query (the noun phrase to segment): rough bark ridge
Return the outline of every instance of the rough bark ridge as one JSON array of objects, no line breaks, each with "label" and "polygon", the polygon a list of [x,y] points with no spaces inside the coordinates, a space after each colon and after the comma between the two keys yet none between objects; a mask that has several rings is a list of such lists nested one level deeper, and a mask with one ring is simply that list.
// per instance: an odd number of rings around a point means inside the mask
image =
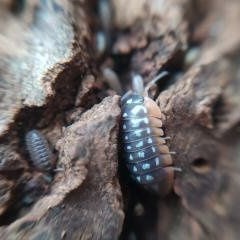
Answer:
[{"label": "rough bark ridge", "polygon": [[[91,35],[89,29],[88,9],[85,3],[80,1],[21,1],[17,3],[11,1],[2,3],[1,12],[1,40],[6,46],[1,48],[1,164],[1,196],[0,200],[1,220],[1,239],[58,239],[62,238],[73,239],[79,238],[83,239],[116,238],[120,234],[123,217],[120,190],[117,178],[117,148],[118,118],[120,111],[117,97],[107,98],[101,104],[85,114],[81,114],[106,96],[103,89],[100,91],[101,83],[98,83],[93,75],[90,52]],[[24,142],[24,134],[32,128],[36,128],[43,132],[54,148],[58,159],[56,167],[58,171],[53,175],[53,181],[42,172],[38,172],[31,166]]]},{"label": "rough bark ridge", "polygon": [[[240,6],[237,1],[214,1],[210,3],[205,1],[166,1],[162,5],[157,1],[141,1],[136,10],[136,2],[128,5],[128,11],[120,11],[124,6],[123,1],[115,1],[118,27],[130,27],[130,32],[116,42],[115,49],[122,53],[135,51],[131,58],[131,68],[149,78],[161,69],[166,69],[170,71],[179,71],[172,81],[159,83],[160,88],[165,89],[156,100],[165,116],[164,120],[165,134],[171,137],[169,144],[171,150],[177,153],[174,157],[175,165],[182,167],[182,173],[177,175],[174,186],[174,190],[179,199],[170,196],[165,200],[158,201],[153,198],[150,204],[140,193],[138,198],[133,200],[133,210],[129,212],[132,216],[126,225],[132,226],[132,230],[127,229],[123,239],[134,235],[139,239],[238,239],[239,231],[237,226],[239,222],[239,215],[236,210],[240,195],[233,189],[238,189],[240,184],[238,175],[239,155],[239,71],[239,58],[237,53],[240,46],[238,28]],[[149,220],[151,216],[156,216],[156,222]],[[158,208],[158,217],[153,213]],[[145,27],[151,21],[151,27]],[[132,224],[132,217],[137,224]],[[219,232],[219,227],[225,230]],[[139,231],[139,224],[143,229]],[[155,203],[155,207],[150,206]],[[141,37],[141,41],[137,38]]]},{"label": "rough bark ridge", "polygon": [[[240,38],[239,27],[240,5],[237,0],[224,1],[156,0],[67,1],[63,0],[47,1],[17,1],[5,0],[0,3],[0,157],[0,233],[3,239],[119,239],[178,239],[238,239],[240,218],[238,207],[240,196],[237,190],[240,184],[239,172],[240,146],[239,130],[240,112],[239,95],[240,87],[239,60]],[[121,167],[122,158],[118,150],[118,131],[120,111],[119,98],[111,88],[119,91],[118,77],[125,91],[129,88],[130,77],[133,72],[142,75],[146,83],[163,70],[169,70],[170,77],[158,83],[156,100],[164,115],[163,122],[166,135],[172,137],[168,143],[171,150],[177,153],[173,158],[175,165],[182,168],[182,173],[176,174],[173,193],[163,199],[152,195],[130,182],[125,171],[118,171],[118,161]],[[35,127],[44,134],[51,144],[57,158],[56,172],[50,178],[32,167],[23,140],[25,132]]]}]

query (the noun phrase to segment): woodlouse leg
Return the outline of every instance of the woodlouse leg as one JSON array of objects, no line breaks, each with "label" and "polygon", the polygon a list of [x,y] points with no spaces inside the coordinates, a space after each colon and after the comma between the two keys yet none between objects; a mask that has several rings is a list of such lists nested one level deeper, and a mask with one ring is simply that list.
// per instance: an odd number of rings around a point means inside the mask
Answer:
[{"label": "woodlouse leg", "polygon": [[172,138],[170,136],[166,136],[166,137],[161,138],[164,140],[170,140]]},{"label": "woodlouse leg", "polygon": [[182,168],[180,167],[173,167],[173,170],[176,172],[182,172]]},{"label": "woodlouse leg", "polygon": [[[161,154],[172,155],[176,155],[176,152],[172,151],[166,152],[167,151],[162,151],[164,152],[161,152]],[[162,146],[160,146],[160,151],[161,151],[161,147],[163,146],[165,145],[162,145]]]},{"label": "woodlouse leg", "polygon": [[158,145],[162,145],[166,144],[166,142],[162,137],[158,137],[157,136],[156,141]]},{"label": "woodlouse leg", "polygon": [[61,172],[65,170],[64,168],[56,168],[52,171],[57,172]]}]

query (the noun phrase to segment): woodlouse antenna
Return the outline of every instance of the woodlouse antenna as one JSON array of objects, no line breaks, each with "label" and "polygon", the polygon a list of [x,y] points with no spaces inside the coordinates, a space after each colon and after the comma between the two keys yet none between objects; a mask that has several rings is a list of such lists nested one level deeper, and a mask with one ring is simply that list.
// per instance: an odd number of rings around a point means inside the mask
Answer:
[{"label": "woodlouse antenna", "polygon": [[121,84],[117,75],[112,69],[106,67],[102,69],[102,73],[104,78],[104,81],[115,91],[119,94],[121,95],[123,91],[122,88]]},{"label": "woodlouse antenna", "polygon": [[133,75],[132,80],[132,87],[133,91],[139,94],[140,95],[142,95],[144,92],[144,86],[143,79],[140,75],[136,74],[138,75]]},{"label": "woodlouse antenna", "polygon": [[144,96],[148,96],[149,89],[158,81],[169,74],[167,71],[164,71],[159,74],[152,80],[147,84],[144,90]]}]

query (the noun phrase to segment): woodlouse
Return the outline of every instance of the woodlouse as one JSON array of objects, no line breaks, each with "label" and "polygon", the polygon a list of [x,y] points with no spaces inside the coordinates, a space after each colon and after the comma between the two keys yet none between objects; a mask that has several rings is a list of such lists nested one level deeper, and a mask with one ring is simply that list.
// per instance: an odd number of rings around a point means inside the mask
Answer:
[{"label": "woodlouse", "polygon": [[27,132],[25,138],[27,149],[29,153],[31,161],[33,165],[33,166],[42,171],[50,171],[52,170],[52,166],[53,154],[46,139],[39,131],[35,130],[30,130],[32,131]]},{"label": "woodlouse", "polygon": [[148,97],[148,92],[151,86],[158,80],[168,74],[164,71],[148,84],[144,90],[142,78],[137,74],[133,79],[133,90],[128,92],[121,98],[122,120],[122,128],[124,157],[132,178],[137,182],[147,188],[152,189],[157,192],[161,191],[164,195],[171,189],[174,177],[174,171],[181,169],[174,167],[170,151],[166,144],[166,138],[163,137],[164,134],[162,129],[161,112],[155,101]]}]

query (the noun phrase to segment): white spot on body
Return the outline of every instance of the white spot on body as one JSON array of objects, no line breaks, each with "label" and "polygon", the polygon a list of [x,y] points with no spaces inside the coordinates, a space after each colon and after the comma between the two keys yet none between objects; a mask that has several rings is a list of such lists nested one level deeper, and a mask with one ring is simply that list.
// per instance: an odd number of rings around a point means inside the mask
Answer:
[{"label": "white spot on body", "polygon": [[158,166],[160,163],[160,161],[158,157],[157,158],[156,156],[155,161],[156,166]]},{"label": "white spot on body", "polygon": [[146,175],[146,180],[148,181],[152,181],[154,179],[153,176],[149,175]]},{"label": "white spot on body", "polygon": [[34,132],[32,132],[32,137],[37,138],[38,138],[38,134]]},{"label": "white spot on body", "polygon": [[136,178],[139,183],[141,181],[141,177],[139,176],[136,177]]},{"label": "white spot on body", "polygon": [[152,147],[152,152],[155,153],[156,152],[156,148],[154,147]]},{"label": "white spot on body", "polygon": [[125,140],[128,140],[128,136],[125,136]]},{"label": "white spot on body", "polygon": [[126,125],[124,123],[123,128],[124,129],[126,129]]},{"label": "white spot on body", "polygon": [[141,120],[139,119],[133,119],[131,120],[132,126],[132,127],[136,128],[139,127],[139,126],[141,122]]},{"label": "white spot on body", "polygon": [[132,149],[132,148],[129,144],[127,147],[128,150]]},{"label": "white spot on body", "polygon": [[139,127],[141,122],[145,123],[146,124],[150,123],[149,122],[148,118],[142,118],[140,119],[133,119],[131,120],[132,126],[132,127],[136,128]]},{"label": "white spot on body", "polygon": [[133,168],[134,173],[135,172],[137,172],[137,169],[135,165]]},{"label": "white spot on body", "polygon": [[137,130],[134,132],[137,137],[141,137],[142,130]]},{"label": "white spot on body", "polygon": [[147,128],[147,132],[149,135],[151,131],[150,128]]},{"label": "white spot on body", "polygon": [[142,165],[142,168],[143,170],[150,169],[150,164],[148,163],[146,163]]},{"label": "white spot on body", "polygon": [[145,157],[145,153],[143,151],[139,151],[141,152],[138,152],[138,157],[140,158],[144,158]]},{"label": "white spot on body", "polygon": [[128,115],[129,114],[125,113],[124,112],[123,117],[127,117]]},{"label": "white spot on body", "polygon": [[134,101],[133,100],[131,97],[130,99],[128,99],[126,103],[129,104],[130,104]]},{"label": "white spot on body", "polygon": [[139,99],[135,99],[134,103],[138,104],[141,103],[142,103],[142,99],[140,97]]},{"label": "white spot on body", "polygon": [[138,148],[143,146],[143,141],[141,141],[137,143],[136,146]]},{"label": "white spot on body", "polygon": [[133,157],[131,153],[129,156],[129,160],[133,160]]},{"label": "white spot on body", "polygon": [[153,138],[148,138],[148,141],[146,141],[150,144],[153,142],[152,139]]},{"label": "white spot on body", "polygon": [[146,106],[141,105],[137,105],[133,107],[131,111],[131,112],[133,115],[137,115],[139,112],[144,111],[142,112],[147,113],[147,111],[145,107]]}]

